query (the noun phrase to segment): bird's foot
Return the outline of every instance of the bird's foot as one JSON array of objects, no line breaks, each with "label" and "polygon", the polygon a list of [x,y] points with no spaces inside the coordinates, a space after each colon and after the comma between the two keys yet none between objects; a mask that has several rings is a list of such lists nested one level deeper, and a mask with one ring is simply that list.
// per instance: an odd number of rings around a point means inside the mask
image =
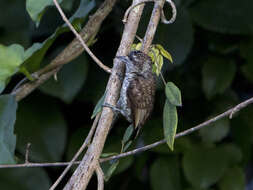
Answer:
[{"label": "bird's foot", "polygon": [[120,114],[122,110],[113,105],[106,103],[105,103],[101,106],[111,108],[113,112],[118,113],[120,112]]}]

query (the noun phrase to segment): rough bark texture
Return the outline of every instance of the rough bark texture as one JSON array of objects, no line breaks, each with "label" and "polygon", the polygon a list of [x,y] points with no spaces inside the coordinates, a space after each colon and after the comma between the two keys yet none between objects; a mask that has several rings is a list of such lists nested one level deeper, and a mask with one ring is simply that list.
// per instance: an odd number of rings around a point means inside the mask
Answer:
[{"label": "rough bark texture", "polygon": [[[96,131],[93,140],[80,164],[67,184],[64,188],[66,190],[82,190],[86,188],[90,179],[94,172],[96,165],[99,160],[100,155],[103,149],[105,141],[109,131],[113,117],[113,113],[110,108],[104,108],[102,112],[100,120]],[[121,42],[116,55],[127,55],[129,52],[135,36],[144,5],[141,5],[132,10],[129,16],[128,21],[125,26]],[[106,103],[113,105],[115,105],[118,98],[121,85],[121,81],[116,73],[122,75],[124,70],[124,66],[118,59],[114,59],[114,66],[109,80],[107,86],[107,94],[105,100]],[[133,3],[139,2],[136,0]]]},{"label": "rough bark texture", "polygon": [[[51,61],[51,63],[37,72],[35,73],[38,75],[38,79],[32,82],[29,82],[19,87],[16,91],[12,93],[16,96],[16,100],[18,101],[22,99],[28,95],[39,86],[60,70],[62,66],[63,65],[71,61],[80,55],[84,50],[81,44],[78,39],[74,39],[55,59]],[[89,20],[85,26],[80,33],[83,39],[86,43],[93,39],[96,35],[102,23],[107,16],[111,11],[114,5],[117,0],[105,0],[101,5],[97,11],[89,18]]]}]

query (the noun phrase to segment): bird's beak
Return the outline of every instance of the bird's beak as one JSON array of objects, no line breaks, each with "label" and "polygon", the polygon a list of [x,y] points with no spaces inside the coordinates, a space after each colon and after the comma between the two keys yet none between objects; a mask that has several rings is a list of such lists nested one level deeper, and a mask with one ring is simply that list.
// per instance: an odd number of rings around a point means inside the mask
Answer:
[{"label": "bird's beak", "polygon": [[120,60],[125,63],[128,63],[129,61],[129,60],[128,56],[116,56],[115,58]]}]

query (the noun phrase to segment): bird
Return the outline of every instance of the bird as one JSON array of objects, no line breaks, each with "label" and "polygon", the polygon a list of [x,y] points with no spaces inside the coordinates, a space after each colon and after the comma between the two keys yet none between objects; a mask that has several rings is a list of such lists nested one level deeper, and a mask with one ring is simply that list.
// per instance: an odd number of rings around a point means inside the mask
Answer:
[{"label": "bird", "polygon": [[135,131],[135,139],[138,135],[140,130],[150,115],[152,111],[154,105],[156,84],[156,77],[152,70],[152,61],[150,57],[146,54],[141,51],[133,50],[126,56],[117,56],[116,58],[123,62],[126,67],[122,85],[119,98],[117,102],[116,106],[106,105],[107,107],[111,107],[114,111],[119,112],[126,118],[126,120],[133,124]]}]

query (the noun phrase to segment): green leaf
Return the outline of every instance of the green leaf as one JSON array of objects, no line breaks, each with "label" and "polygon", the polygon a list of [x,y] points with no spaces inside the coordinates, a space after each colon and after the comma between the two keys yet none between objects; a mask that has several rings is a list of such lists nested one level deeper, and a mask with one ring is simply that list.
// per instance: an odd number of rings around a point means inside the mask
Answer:
[{"label": "green leaf", "polygon": [[221,94],[228,88],[229,88],[234,78],[236,70],[236,66],[235,66],[234,62],[229,61],[226,59],[215,57],[211,57],[204,65],[202,71],[202,76],[203,78],[202,83],[202,87],[204,91],[207,98],[209,99],[213,97],[213,96],[217,94]]},{"label": "green leaf", "polygon": [[0,189],[17,190],[34,190],[34,189],[38,190],[42,190],[49,189],[50,187],[50,180],[47,174],[44,169],[40,168],[14,168],[12,169],[1,169],[0,174]]},{"label": "green leaf", "polygon": [[[54,33],[43,42],[41,43],[37,43],[33,44],[32,49],[29,51],[33,51],[31,56],[24,62],[24,65],[29,72],[33,72],[40,68],[40,63],[41,63],[47,51],[52,44],[53,44],[57,37],[63,33],[67,32],[70,30],[69,29],[66,25],[66,24],[61,25],[63,26],[58,27]],[[95,4],[94,1],[82,0],[80,3],[79,7],[76,12],[70,19],[73,22],[71,23],[76,23],[78,22],[83,23],[84,19],[90,11],[94,8]],[[80,13],[81,12],[84,14],[80,15]]]},{"label": "green leaf", "polygon": [[222,148],[209,148],[195,147],[197,148],[192,148],[192,149],[185,152],[183,159],[183,168],[186,178],[194,187],[199,188],[203,188],[205,189],[216,183],[224,174],[226,170],[228,165],[225,153]]},{"label": "green leaf", "polygon": [[122,142],[123,145],[130,140],[131,135],[132,136],[134,129],[133,125],[130,125],[126,130],[123,137]]},{"label": "green leaf", "polygon": [[142,45],[142,43],[138,43],[135,48],[136,50],[140,50]]},{"label": "green leaf", "polygon": [[166,98],[165,106],[164,104],[163,119],[163,124],[164,136],[170,149],[173,150],[174,142],[174,140],[176,133],[178,121],[177,111],[176,106],[172,105]]},{"label": "green leaf", "polygon": [[104,177],[105,181],[109,181],[110,178],[114,172],[116,170],[119,163],[119,160],[116,161],[111,164],[110,165],[108,169],[107,167],[107,169],[102,167],[102,168],[104,172]]},{"label": "green leaf", "polygon": [[169,52],[164,49],[160,44],[156,44],[158,45],[155,45],[160,51],[162,55],[172,63],[173,63],[173,61],[172,57]]},{"label": "green leaf", "polygon": [[81,89],[86,79],[87,74],[88,70],[88,62],[86,57],[83,53],[83,55],[74,60],[68,64],[64,65],[62,69],[58,72],[57,77],[57,81],[56,81],[51,77],[47,82],[43,84],[40,88],[43,92],[49,94],[53,96],[58,97],[62,100],[67,103],[71,103],[74,98],[75,98],[77,94]]},{"label": "green leaf", "polygon": [[225,175],[220,181],[218,184],[220,190],[244,190],[246,186],[245,183],[245,175],[243,169],[239,167],[233,167],[228,170]]},{"label": "green leaf", "polygon": [[123,152],[124,152],[131,146],[132,142],[133,141],[130,141],[128,142],[124,145],[122,153]]},{"label": "green leaf", "polygon": [[67,132],[66,127],[67,127],[62,114],[57,106],[58,103],[47,97],[36,96],[36,98],[28,99],[22,101],[19,107],[17,114],[16,128],[16,132],[18,136],[17,143],[17,148],[19,152],[24,153],[26,149],[27,143],[31,143],[30,158],[35,161],[44,162],[57,161],[61,159],[65,149],[66,138]]},{"label": "green leaf", "polygon": [[158,159],[152,164],[150,171],[151,184],[152,190],[166,190],[170,189],[177,190],[182,190],[180,178],[181,180],[180,171],[178,160],[176,157],[170,158],[172,157],[167,157],[165,158],[163,157]]},{"label": "green leaf", "polygon": [[224,119],[219,120],[214,123],[207,126],[201,129],[199,132],[201,136],[203,141],[206,142],[218,142],[222,140],[222,139],[226,137],[229,131],[229,120],[228,118],[224,118]]},{"label": "green leaf", "polygon": [[0,93],[2,92],[5,87],[7,81],[9,77],[10,77],[18,71],[19,67],[23,62],[24,58],[24,48],[21,46],[17,44],[15,44],[8,46],[4,46],[0,44]]},{"label": "green leaf", "polygon": [[[42,17],[44,12],[45,12],[45,8],[49,6],[54,5],[53,0],[26,0],[26,7],[27,11],[32,19],[36,24],[36,26],[38,26],[40,21]],[[61,0],[57,0],[58,3],[60,3],[63,1]]]},{"label": "green leaf", "polygon": [[157,66],[156,70],[156,74],[158,77],[162,69],[163,65],[163,59],[162,55],[158,55],[158,62],[156,66]]},{"label": "green leaf", "polygon": [[[69,18],[69,21],[74,25],[83,23],[85,18],[88,14],[95,6],[95,1],[93,0],[81,0],[78,8],[74,14]],[[64,25],[67,26],[67,24]]]},{"label": "green leaf", "polygon": [[102,111],[102,108],[106,94],[106,91],[103,96],[100,98],[95,107],[92,114],[91,119],[93,119],[98,113]]},{"label": "green leaf", "polygon": [[190,10],[193,20],[198,24],[206,29],[218,32],[234,34],[252,34],[253,30],[253,26],[251,18],[253,18],[253,11],[252,13],[253,6],[253,2],[250,0],[245,0],[239,3],[237,0],[208,0],[204,1],[198,1],[194,3]]},{"label": "green leaf", "polygon": [[116,169],[114,173],[116,175],[123,172],[129,168],[133,163],[134,162],[134,158],[130,156],[130,157],[121,158],[120,161],[120,162]]},{"label": "green leaf", "polygon": [[170,82],[169,82],[166,84],[165,91],[166,96],[170,103],[176,106],[182,106],[181,93],[179,89],[174,83]]},{"label": "green leaf", "polygon": [[14,135],[14,124],[16,119],[16,115],[17,103],[14,96],[10,95],[4,95],[0,96],[0,164],[11,164],[15,163],[14,158],[14,153],[16,145],[16,135]]}]

